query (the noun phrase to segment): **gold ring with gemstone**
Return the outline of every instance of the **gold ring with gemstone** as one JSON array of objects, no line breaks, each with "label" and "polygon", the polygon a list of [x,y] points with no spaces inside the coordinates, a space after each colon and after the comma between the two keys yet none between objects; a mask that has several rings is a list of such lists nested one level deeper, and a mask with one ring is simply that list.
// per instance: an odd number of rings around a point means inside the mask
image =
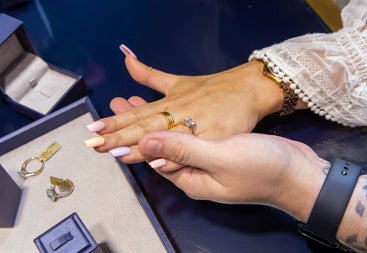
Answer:
[{"label": "gold ring with gemstone", "polygon": [[48,198],[53,202],[57,201],[59,198],[63,198],[68,196],[72,193],[74,189],[74,185],[72,181],[71,180],[66,178],[62,178],[50,177],[50,181],[51,185],[50,188],[46,189],[46,193]]},{"label": "gold ring with gemstone", "polygon": [[[18,173],[19,176],[21,180],[25,180],[29,177],[33,176],[38,175],[44,170],[45,166],[45,162],[49,160],[61,147],[60,143],[54,142],[43,151],[40,155],[31,157],[27,159],[27,160],[23,162],[22,167]],[[39,168],[40,169],[38,169],[34,171],[28,171],[27,168],[28,164],[33,161],[37,161],[41,164]]]},{"label": "gold ring with gemstone", "polygon": [[[22,167],[20,171],[18,171],[18,174],[22,180],[25,180],[26,178],[40,174],[44,169],[45,167],[45,160],[44,160],[39,157],[29,157],[22,165]],[[40,166],[38,170],[32,171],[27,171],[27,165],[32,161],[36,161],[40,162]]]},{"label": "gold ring with gemstone", "polygon": [[190,130],[192,135],[193,134],[194,136],[194,128],[196,127],[196,123],[192,118],[186,117],[188,118],[185,118],[183,122],[180,122],[175,125],[176,126],[182,125],[188,127]]}]

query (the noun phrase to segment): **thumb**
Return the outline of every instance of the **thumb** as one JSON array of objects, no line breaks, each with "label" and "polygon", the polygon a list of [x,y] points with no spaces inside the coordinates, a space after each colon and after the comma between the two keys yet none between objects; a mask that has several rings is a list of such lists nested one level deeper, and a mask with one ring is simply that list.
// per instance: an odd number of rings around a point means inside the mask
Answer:
[{"label": "thumb", "polygon": [[155,90],[163,94],[167,94],[168,90],[173,87],[178,78],[178,76],[154,69],[150,67],[139,61],[134,53],[126,46],[122,44],[119,49],[126,55],[125,64],[129,73],[133,79],[137,82]]},{"label": "thumb", "polygon": [[[216,141],[207,141],[186,133],[175,131],[163,131],[161,132],[155,132],[147,134],[139,141],[138,148],[141,154],[152,159],[159,158],[163,158],[173,163],[194,167],[206,170],[212,170],[219,166],[217,154],[221,152],[222,145],[216,145]],[[166,163],[159,163],[159,169],[162,165],[162,170]]]}]

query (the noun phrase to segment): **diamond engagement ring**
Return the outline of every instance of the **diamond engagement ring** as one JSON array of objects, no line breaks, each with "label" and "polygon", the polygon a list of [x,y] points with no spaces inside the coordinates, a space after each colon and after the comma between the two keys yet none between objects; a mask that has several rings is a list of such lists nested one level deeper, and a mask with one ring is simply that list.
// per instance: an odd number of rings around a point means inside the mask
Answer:
[{"label": "diamond engagement ring", "polygon": [[[44,170],[45,166],[45,162],[49,160],[54,154],[60,150],[61,146],[58,142],[54,142],[43,151],[40,155],[33,157],[28,158],[27,160],[23,162],[22,167],[18,173],[19,176],[22,181],[26,180],[29,177],[34,176],[39,174]],[[38,161],[40,164],[40,168],[35,171],[28,171],[27,168],[28,164],[29,164],[33,161]]]},{"label": "diamond engagement ring", "polygon": [[53,202],[57,201],[57,199],[69,196],[73,191],[74,190],[74,186],[73,182],[69,179],[65,178],[62,178],[50,177],[50,181],[51,185],[50,188],[46,189],[46,193],[48,198]]},{"label": "diamond engagement ring", "polygon": [[190,130],[192,135],[193,134],[194,136],[194,129],[196,126],[196,122],[191,118],[188,117],[184,119],[183,122],[180,122],[175,125],[176,126],[182,125],[188,127]]}]

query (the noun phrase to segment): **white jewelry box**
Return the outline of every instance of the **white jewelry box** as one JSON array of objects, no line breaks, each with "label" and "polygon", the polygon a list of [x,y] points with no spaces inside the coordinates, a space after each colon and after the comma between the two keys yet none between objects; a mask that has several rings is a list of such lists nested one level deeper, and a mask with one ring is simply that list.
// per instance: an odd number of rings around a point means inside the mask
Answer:
[{"label": "white jewelry box", "polygon": [[73,102],[85,95],[87,89],[86,85],[81,76],[46,62],[39,56],[35,47],[22,22],[5,14],[0,13],[0,89],[6,100],[15,110],[32,118],[36,119],[48,114],[53,111]]}]

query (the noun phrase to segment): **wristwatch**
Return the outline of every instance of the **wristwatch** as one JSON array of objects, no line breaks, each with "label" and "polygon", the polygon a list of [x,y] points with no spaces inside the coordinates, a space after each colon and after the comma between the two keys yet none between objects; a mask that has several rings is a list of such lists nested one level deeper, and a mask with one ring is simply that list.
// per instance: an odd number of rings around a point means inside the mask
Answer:
[{"label": "wristwatch", "polygon": [[318,242],[329,247],[336,248],[346,251],[351,251],[348,247],[341,243],[336,238],[336,234],[340,223],[343,217],[344,213],[354,189],[360,175],[365,174],[365,169],[359,166],[344,160],[336,159],[333,162],[328,173],[306,224],[302,223],[298,223],[298,229],[301,234]]},{"label": "wristwatch", "polygon": [[263,67],[263,75],[274,82],[282,91],[283,93],[283,100],[282,107],[280,112],[280,116],[287,115],[293,113],[295,109],[298,99],[298,97],[293,90],[293,89],[290,88],[290,84],[287,82],[285,82],[283,77],[281,77],[263,62],[264,66]]}]

